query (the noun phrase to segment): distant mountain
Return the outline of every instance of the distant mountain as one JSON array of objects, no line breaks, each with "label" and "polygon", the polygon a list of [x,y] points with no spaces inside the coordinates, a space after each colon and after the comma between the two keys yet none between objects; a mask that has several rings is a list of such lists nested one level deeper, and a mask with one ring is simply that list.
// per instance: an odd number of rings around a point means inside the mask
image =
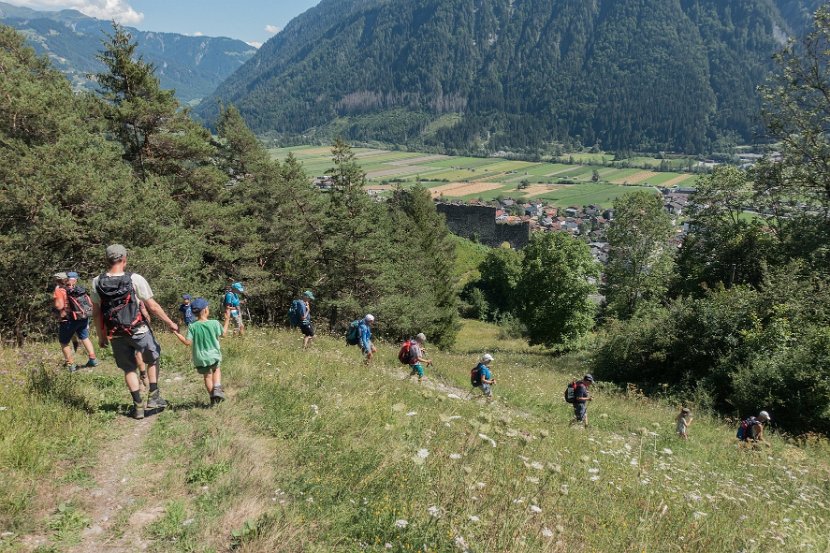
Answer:
[{"label": "distant mountain", "polygon": [[[194,102],[211,94],[217,85],[239,68],[256,53],[256,49],[242,41],[233,39],[189,36],[171,33],[146,32],[127,27],[139,46],[138,50],[147,62],[155,64],[163,87],[175,89],[178,97],[185,102]],[[37,11],[0,2],[0,23],[10,26],[23,33],[38,53],[48,55],[57,69],[63,72],[78,88],[92,85],[86,76],[101,70],[103,66],[95,57],[101,48],[101,42],[112,29],[110,22],[91,18],[73,10],[54,12]]]},{"label": "distant mountain", "polygon": [[349,138],[435,146],[460,150],[532,150],[547,142],[571,140],[612,150],[668,150],[699,152],[711,147],[718,138],[750,140],[759,133],[757,86],[772,68],[771,57],[788,37],[803,31],[818,0],[322,0],[318,6],[296,18],[221,86],[198,110],[209,122],[215,116],[219,100],[236,105],[256,132],[329,136],[339,133]]}]

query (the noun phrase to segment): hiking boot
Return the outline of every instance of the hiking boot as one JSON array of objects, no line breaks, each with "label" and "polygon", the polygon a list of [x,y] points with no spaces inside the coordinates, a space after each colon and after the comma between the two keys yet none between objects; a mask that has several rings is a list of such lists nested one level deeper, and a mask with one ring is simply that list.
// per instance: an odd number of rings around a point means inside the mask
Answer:
[{"label": "hiking boot", "polygon": [[143,419],[145,416],[145,409],[142,403],[134,403],[131,411],[131,415],[134,419],[139,420]]},{"label": "hiking boot", "polygon": [[73,373],[77,372],[78,368],[76,364],[72,363],[66,363],[65,366],[69,373]]},{"label": "hiking boot", "polygon": [[158,389],[157,389],[151,393],[148,399],[146,408],[149,410],[154,409],[163,409],[168,406],[168,402],[161,397]]},{"label": "hiking boot", "polygon": [[216,404],[220,403],[225,400],[225,395],[221,385],[216,385],[213,389],[211,396],[211,400],[212,404]]},{"label": "hiking boot", "polygon": [[90,358],[84,366],[85,367],[90,368],[98,366],[98,362],[96,358]]}]

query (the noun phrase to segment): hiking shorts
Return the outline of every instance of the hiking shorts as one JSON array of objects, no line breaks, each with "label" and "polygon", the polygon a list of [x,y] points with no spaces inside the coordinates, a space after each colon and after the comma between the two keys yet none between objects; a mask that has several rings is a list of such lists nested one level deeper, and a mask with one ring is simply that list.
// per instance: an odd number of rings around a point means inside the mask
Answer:
[{"label": "hiking shorts", "polygon": [[203,367],[195,367],[197,372],[201,375],[206,375],[214,373],[219,367],[219,363],[212,364],[214,365]]},{"label": "hiking shorts", "polygon": [[587,402],[575,402],[574,405],[574,411],[575,417],[578,422],[584,422],[585,418],[587,414]]},{"label": "hiking shorts", "polygon": [[160,357],[161,348],[150,330],[139,335],[113,337],[110,342],[116,365],[125,373],[137,371],[136,353],[140,353],[145,364],[149,366],[157,363]]},{"label": "hiking shorts", "polygon": [[482,383],[481,385],[481,389],[485,397],[492,397],[492,390],[491,385],[486,383]]},{"label": "hiking shorts", "polygon": [[420,379],[424,376],[424,368],[422,364],[418,363],[419,364],[411,365],[411,371],[410,376],[417,374]]},{"label": "hiking shorts", "polygon": [[59,327],[58,335],[60,344],[64,346],[68,345],[71,341],[73,336],[77,335],[79,339],[84,340],[89,338],[89,319],[86,318],[82,319],[61,321]]},{"label": "hiking shorts", "polygon": [[309,337],[315,337],[315,332],[312,322],[305,323],[305,322],[300,324],[300,329],[303,335]]},{"label": "hiking shorts", "polygon": [[231,310],[230,317],[234,322],[237,328],[243,328],[244,326],[242,315],[240,310]]}]

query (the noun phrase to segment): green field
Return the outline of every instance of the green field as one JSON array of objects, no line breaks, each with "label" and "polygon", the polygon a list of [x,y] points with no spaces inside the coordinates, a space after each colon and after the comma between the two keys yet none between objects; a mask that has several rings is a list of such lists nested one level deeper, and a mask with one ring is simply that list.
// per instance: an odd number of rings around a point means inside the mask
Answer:
[{"label": "green field", "polygon": [[[557,206],[596,204],[608,208],[615,198],[631,189],[620,184],[631,178],[637,186],[632,188],[663,185],[693,185],[697,176],[689,173],[661,172],[643,178],[644,169],[607,167],[600,165],[587,165],[516,161],[499,158],[460,157],[421,153],[358,148],[354,150],[371,186],[397,184],[405,187],[413,185],[419,180],[431,188],[444,187],[442,195],[446,198],[493,200],[498,197],[510,197],[516,199],[541,199]],[[284,159],[290,152],[301,162],[310,177],[325,175],[332,166],[331,153],[329,147],[311,146],[300,146],[270,150],[275,158]],[[611,158],[606,154],[580,154],[573,157],[577,163],[604,162]],[[446,187],[454,183],[482,183],[481,190],[470,193],[468,188],[457,192]],[[636,158],[637,161],[648,161],[658,165],[660,160],[649,158]],[[525,190],[517,188],[525,180],[531,186]],[[594,170],[599,173],[599,182],[593,182]]]}]

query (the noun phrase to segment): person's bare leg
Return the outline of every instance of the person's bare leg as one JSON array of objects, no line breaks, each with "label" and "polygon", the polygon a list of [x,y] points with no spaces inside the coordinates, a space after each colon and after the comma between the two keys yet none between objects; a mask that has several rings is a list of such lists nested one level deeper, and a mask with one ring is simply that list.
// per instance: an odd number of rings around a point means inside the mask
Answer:
[{"label": "person's bare leg", "polygon": [[62,345],[61,348],[63,355],[65,359],[65,363],[68,365],[74,364],[74,350],[71,344]]},{"label": "person's bare leg", "polygon": [[138,375],[136,371],[132,371],[124,373],[125,382],[130,392],[137,392],[140,388]]},{"label": "person's bare leg", "polygon": [[213,386],[215,387],[217,386],[221,386],[221,368],[217,367],[213,373],[212,378]]},{"label": "person's bare leg", "polygon": [[204,379],[204,384],[207,391],[209,395],[212,394],[214,387],[214,375],[210,373],[203,375]]},{"label": "person's bare leg", "polygon": [[157,364],[155,363],[147,366],[147,370],[148,378],[150,384],[157,384],[158,380]]},{"label": "person's bare leg", "polygon": [[92,342],[89,338],[87,338],[82,340],[82,343],[85,349],[89,359],[96,359],[96,354]]}]

